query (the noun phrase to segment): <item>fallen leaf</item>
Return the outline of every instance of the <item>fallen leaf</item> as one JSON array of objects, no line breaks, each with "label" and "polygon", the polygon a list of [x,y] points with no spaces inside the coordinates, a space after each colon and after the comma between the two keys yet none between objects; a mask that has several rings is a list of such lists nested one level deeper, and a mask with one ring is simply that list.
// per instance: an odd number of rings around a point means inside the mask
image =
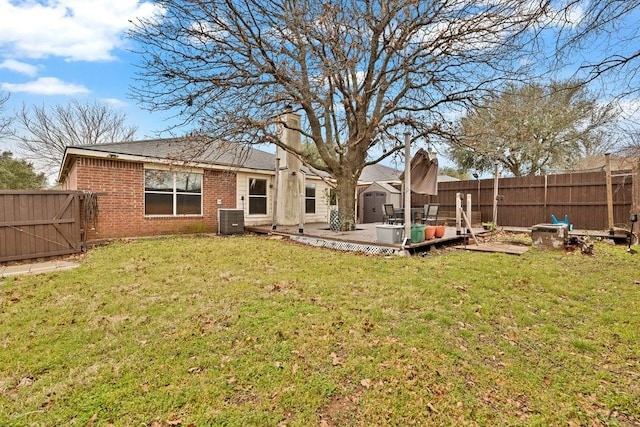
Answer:
[{"label": "fallen leaf", "polygon": [[18,388],[32,385],[34,383],[34,379],[31,377],[23,377],[19,382],[17,385]]},{"label": "fallen leaf", "polygon": [[86,427],[90,427],[94,425],[98,418],[98,414],[96,413],[94,413],[88,422],[87,421]]},{"label": "fallen leaf", "polygon": [[438,411],[436,409],[431,403],[427,403],[427,408],[432,412],[437,413]]},{"label": "fallen leaf", "polygon": [[362,379],[360,383],[362,386],[368,389],[371,385],[371,383],[370,379],[366,378],[364,379]]},{"label": "fallen leaf", "polygon": [[339,356],[334,352],[333,351],[330,355],[332,359],[332,365],[335,366],[341,365],[342,362],[341,361]]},{"label": "fallen leaf", "polygon": [[298,364],[296,363],[294,363],[292,367],[292,373],[294,376],[297,372],[298,368]]}]

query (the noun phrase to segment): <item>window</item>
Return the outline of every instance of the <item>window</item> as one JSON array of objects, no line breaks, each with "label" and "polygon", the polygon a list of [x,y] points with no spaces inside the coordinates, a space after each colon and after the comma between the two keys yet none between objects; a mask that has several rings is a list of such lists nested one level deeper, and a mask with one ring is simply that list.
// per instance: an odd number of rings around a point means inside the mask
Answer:
[{"label": "window", "polygon": [[202,175],[197,173],[171,172],[173,171],[147,169],[145,172],[145,214],[150,216],[157,215],[169,216],[198,215],[202,215]]},{"label": "window", "polygon": [[307,183],[305,186],[305,213],[310,214],[316,213],[316,201],[315,197],[316,193],[316,185]]},{"label": "window", "polygon": [[249,181],[249,215],[258,214],[267,214],[267,180],[251,178]]}]

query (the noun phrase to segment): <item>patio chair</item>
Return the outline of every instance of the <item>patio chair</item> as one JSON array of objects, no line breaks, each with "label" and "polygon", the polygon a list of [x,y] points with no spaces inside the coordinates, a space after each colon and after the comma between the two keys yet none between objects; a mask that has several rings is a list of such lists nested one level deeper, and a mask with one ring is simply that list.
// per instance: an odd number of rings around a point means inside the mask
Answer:
[{"label": "patio chair", "polygon": [[425,219],[424,223],[428,225],[435,225],[437,224],[437,220],[439,208],[439,204],[427,204],[429,205],[425,205]]},{"label": "patio chair", "polygon": [[403,224],[403,218],[399,217],[396,213],[393,204],[383,204],[383,223],[392,224]]}]

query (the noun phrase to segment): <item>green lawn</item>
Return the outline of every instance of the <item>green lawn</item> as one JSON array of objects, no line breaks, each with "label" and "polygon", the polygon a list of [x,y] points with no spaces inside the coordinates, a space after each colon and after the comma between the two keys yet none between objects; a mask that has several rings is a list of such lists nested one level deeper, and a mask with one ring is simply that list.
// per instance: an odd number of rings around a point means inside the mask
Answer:
[{"label": "green lawn", "polygon": [[10,278],[0,285],[0,425],[5,426],[177,426],[227,425],[232,426],[511,425],[572,426],[640,425],[640,255],[626,254],[626,247],[596,243],[594,256],[532,249],[523,256],[450,251],[419,257],[374,257],[307,247],[280,240],[249,236],[241,237],[182,237],[117,243],[89,251],[78,269],[45,275]]}]

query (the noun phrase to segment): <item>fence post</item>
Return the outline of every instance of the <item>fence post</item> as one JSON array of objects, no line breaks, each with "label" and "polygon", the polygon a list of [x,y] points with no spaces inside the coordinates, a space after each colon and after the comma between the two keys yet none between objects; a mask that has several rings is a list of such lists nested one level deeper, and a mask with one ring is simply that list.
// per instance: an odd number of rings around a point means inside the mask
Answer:
[{"label": "fence post", "polygon": [[610,153],[605,153],[605,175],[606,189],[607,211],[607,222],[609,230],[609,234],[612,235],[614,234],[614,228],[613,205],[612,183],[611,172]]},{"label": "fence post", "polygon": [[630,213],[640,214],[640,158],[632,170],[632,201],[631,206]]},{"label": "fence post", "polygon": [[499,178],[498,173],[498,162],[494,162],[494,183],[493,206],[493,210],[492,221],[494,225],[494,227],[497,226],[497,215],[498,193]]}]

